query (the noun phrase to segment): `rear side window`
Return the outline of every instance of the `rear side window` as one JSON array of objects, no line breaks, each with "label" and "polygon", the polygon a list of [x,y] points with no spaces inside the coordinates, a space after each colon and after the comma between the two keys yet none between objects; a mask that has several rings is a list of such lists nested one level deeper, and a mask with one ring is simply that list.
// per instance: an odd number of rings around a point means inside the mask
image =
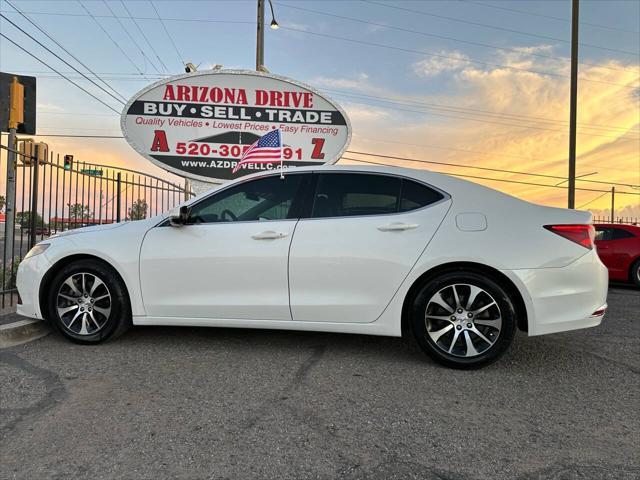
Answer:
[{"label": "rear side window", "polygon": [[415,210],[427,206],[444,198],[442,194],[420,183],[398,177],[373,174],[343,173],[328,173],[319,175],[313,204],[312,217],[317,218],[348,216],[361,216],[390,214]]},{"label": "rear side window", "polygon": [[400,178],[371,174],[360,174],[341,173],[337,174],[319,174],[313,206],[312,217],[316,218],[346,216],[359,216],[389,214],[397,212],[402,182]]},{"label": "rear side window", "polygon": [[611,239],[613,240],[617,240],[629,238],[633,237],[632,233],[626,230],[617,228],[613,228],[612,231]]},{"label": "rear side window", "polygon": [[443,198],[442,194],[426,186],[413,181],[404,179],[402,183],[402,190],[399,211],[404,212],[419,209],[436,202]]},{"label": "rear side window", "polygon": [[611,230],[602,228],[598,228],[596,231],[595,241],[603,241],[610,240],[611,238]]}]

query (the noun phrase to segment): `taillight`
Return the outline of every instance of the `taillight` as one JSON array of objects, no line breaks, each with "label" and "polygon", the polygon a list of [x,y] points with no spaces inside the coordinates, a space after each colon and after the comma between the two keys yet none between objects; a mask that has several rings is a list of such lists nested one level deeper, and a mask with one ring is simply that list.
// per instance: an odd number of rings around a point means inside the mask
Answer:
[{"label": "taillight", "polygon": [[582,224],[578,225],[546,225],[543,227],[553,232],[588,249],[594,249],[595,228],[591,225]]}]

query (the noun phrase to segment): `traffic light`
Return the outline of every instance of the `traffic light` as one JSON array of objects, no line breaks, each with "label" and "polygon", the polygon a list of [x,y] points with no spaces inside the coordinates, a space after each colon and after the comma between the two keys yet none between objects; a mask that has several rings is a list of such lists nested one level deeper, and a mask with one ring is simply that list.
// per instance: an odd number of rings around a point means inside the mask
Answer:
[{"label": "traffic light", "polygon": [[67,170],[71,170],[73,165],[73,155],[65,155],[64,158],[64,169]]},{"label": "traffic light", "polygon": [[37,151],[37,159],[39,164],[45,164],[48,159],[48,144],[43,142],[35,142],[30,138],[22,139],[18,138],[18,159],[26,166],[32,166],[35,161],[35,156]]}]

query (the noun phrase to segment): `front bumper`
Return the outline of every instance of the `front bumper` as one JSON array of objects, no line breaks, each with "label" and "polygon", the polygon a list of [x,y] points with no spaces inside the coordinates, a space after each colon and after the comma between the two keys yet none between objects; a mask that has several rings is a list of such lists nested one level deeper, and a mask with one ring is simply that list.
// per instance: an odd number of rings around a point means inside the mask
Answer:
[{"label": "front bumper", "polygon": [[513,280],[522,286],[521,291],[530,298],[525,298],[528,314],[528,335],[535,336],[597,326],[601,323],[607,304],[608,280],[608,271],[599,258],[596,252],[592,250],[579,259],[564,267],[514,270],[510,271]]},{"label": "front bumper", "polygon": [[16,283],[20,298],[21,299],[17,306],[17,313],[27,317],[39,319],[43,318],[40,308],[39,298],[40,286],[44,275],[53,264],[48,258],[46,253],[23,259],[18,268]]}]

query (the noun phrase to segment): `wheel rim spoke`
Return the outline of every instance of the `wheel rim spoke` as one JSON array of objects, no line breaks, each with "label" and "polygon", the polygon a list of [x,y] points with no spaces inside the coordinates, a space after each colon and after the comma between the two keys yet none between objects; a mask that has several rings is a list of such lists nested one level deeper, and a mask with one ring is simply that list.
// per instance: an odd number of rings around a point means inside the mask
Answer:
[{"label": "wheel rim spoke", "polygon": [[[110,291],[104,281],[94,274],[85,272],[71,274],[60,286],[57,296],[57,312],[62,325],[73,334],[85,336],[94,334],[102,329],[108,322],[112,308]],[[95,306],[96,302],[100,302],[101,306]]]},{"label": "wheel rim spoke", "polygon": [[470,293],[467,302],[466,310],[470,310],[473,304],[477,297],[483,290],[473,285],[470,285]]},{"label": "wheel rim spoke", "polygon": [[94,307],[93,310],[99,313],[108,318],[110,313],[110,308],[108,308]]},{"label": "wheel rim spoke", "polygon": [[453,293],[455,302],[455,307],[460,309],[461,305],[460,299],[456,288],[456,285],[453,285],[452,288]]},{"label": "wheel rim spoke", "polygon": [[449,324],[443,328],[434,332],[429,332],[430,335],[434,342],[437,342],[442,336],[443,335],[450,331],[454,328],[453,324]]},{"label": "wheel rim spoke", "polygon": [[438,292],[431,300],[431,302],[435,303],[445,309],[447,312],[452,313],[454,312],[454,308],[451,307],[444,299],[441,294],[441,292]]},{"label": "wheel rim spoke", "polygon": [[459,330],[455,330],[455,332],[449,348],[448,351],[448,353],[452,353],[452,351],[458,339],[460,332]]},{"label": "wheel rim spoke", "polygon": [[89,293],[90,296],[93,296],[95,291],[100,285],[104,285],[104,284],[98,277],[94,277],[95,279]]},{"label": "wheel rim spoke", "polygon": [[479,353],[476,349],[470,337],[469,331],[465,330],[464,332],[464,336],[466,345],[466,352],[465,356],[469,357],[470,356],[477,356]]},{"label": "wheel rim spoke", "polygon": [[79,298],[82,294],[83,293],[79,291],[75,285],[73,281],[73,276],[65,280],[64,284],[70,287],[74,294],[75,293]]},{"label": "wheel rim spoke", "polygon": [[77,305],[72,305],[64,308],[58,307],[58,313],[61,317],[67,313],[76,309],[79,309],[79,305],[75,304]]},{"label": "wheel rim spoke", "polygon": [[501,322],[501,318],[496,318],[498,319],[476,319],[474,323],[477,325],[480,325],[489,327],[493,328],[497,330],[500,330],[502,321]]},{"label": "wheel rim spoke", "polygon": [[[447,354],[459,357],[475,357],[481,355],[494,346],[500,334],[502,326],[502,318],[499,305],[490,293],[480,286],[462,283],[458,283],[445,286],[433,294],[427,305],[425,313],[425,324],[428,341]],[[446,311],[448,315],[443,315],[442,308]]]},{"label": "wheel rim spoke", "polygon": [[490,340],[483,334],[478,330],[474,328],[474,329],[470,330],[476,335],[490,346],[494,344],[495,343]]},{"label": "wheel rim spoke", "polygon": [[450,316],[444,316],[430,315],[426,315],[425,317],[426,319],[430,319],[444,321],[450,321]]},{"label": "wheel rim spoke", "polygon": [[96,329],[99,329],[100,327],[99,323],[97,321],[94,316],[93,312],[89,312],[89,316],[91,320],[94,324],[96,327]]},{"label": "wheel rim spoke", "polygon": [[492,302],[472,312],[475,315],[477,315],[485,311],[491,307],[497,304],[493,300]]},{"label": "wheel rim spoke", "polygon": [[73,317],[67,326],[67,328],[71,328],[71,327],[78,317],[79,317],[81,313],[79,310]]}]

